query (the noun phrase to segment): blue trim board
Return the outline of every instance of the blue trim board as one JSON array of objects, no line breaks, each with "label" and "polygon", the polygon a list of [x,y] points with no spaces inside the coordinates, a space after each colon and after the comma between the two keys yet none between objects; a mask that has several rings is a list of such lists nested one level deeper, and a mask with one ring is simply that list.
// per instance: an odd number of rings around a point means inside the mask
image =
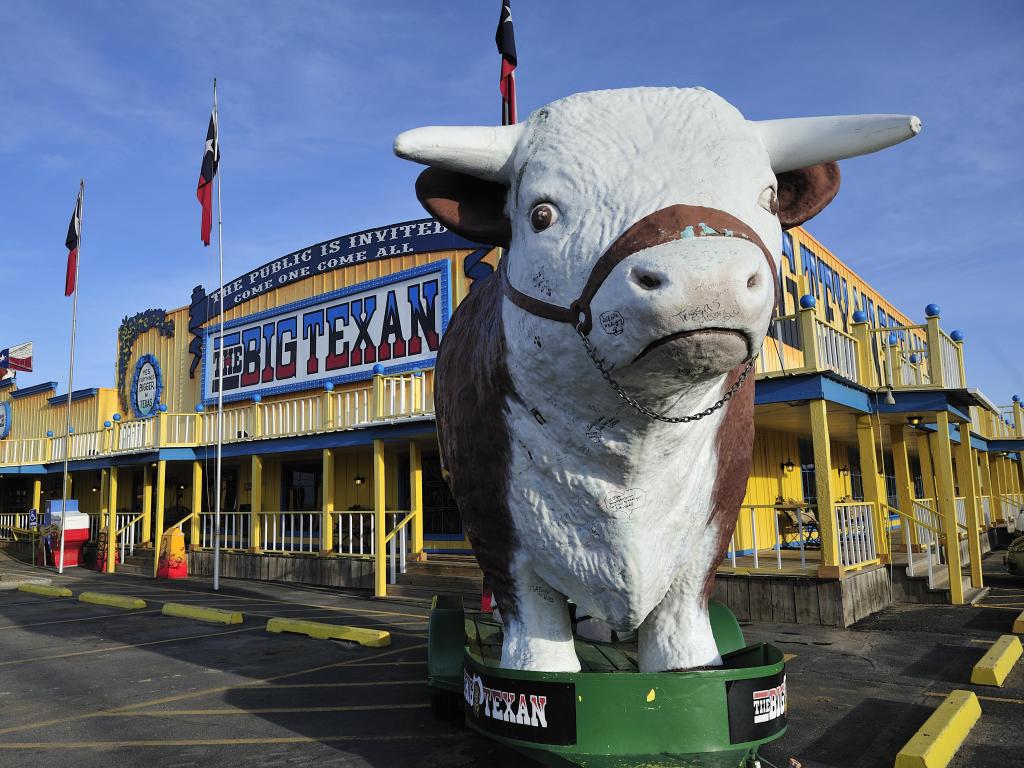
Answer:
[{"label": "blue trim board", "polygon": [[1024,439],[994,439],[989,441],[987,449],[991,452],[1015,452],[1024,451]]},{"label": "blue trim board", "polygon": [[3,468],[0,472],[0,477],[11,475],[23,474],[32,475],[47,474],[48,470],[44,465],[22,465]]},{"label": "blue trim board", "polygon": [[465,534],[428,534],[424,533],[424,542],[433,541],[465,541]]},{"label": "blue trim board", "polygon": [[822,399],[841,404],[864,413],[871,413],[871,398],[867,392],[859,388],[847,385],[819,373],[761,380],[757,382],[755,388],[755,404],[763,404],[818,400]]},{"label": "blue trim board", "polygon": [[0,390],[11,386],[15,383],[16,379],[13,377],[4,379],[0,382]]},{"label": "blue trim board", "polygon": [[[71,393],[71,400],[73,401],[90,398],[98,394],[98,388],[83,389],[76,390]],[[53,396],[48,399],[48,402],[53,405],[58,405],[66,403],[68,399],[68,393]]]},{"label": "blue trim board", "polygon": [[16,390],[11,393],[11,397],[16,399],[33,395],[56,389],[58,382],[51,381]]}]

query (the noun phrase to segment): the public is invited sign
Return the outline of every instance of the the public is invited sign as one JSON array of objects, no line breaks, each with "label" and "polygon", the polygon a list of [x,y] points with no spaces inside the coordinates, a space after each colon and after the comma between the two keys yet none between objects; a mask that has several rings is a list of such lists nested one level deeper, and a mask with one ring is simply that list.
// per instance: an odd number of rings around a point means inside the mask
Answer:
[{"label": "the public is invited sign", "polygon": [[220,364],[223,360],[223,399],[227,402],[324,386],[325,382],[343,383],[372,377],[375,366],[382,365],[386,375],[432,366],[451,313],[450,262],[442,260],[224,323],[223,337],[217,323],[212,321],[205,331],[202,381],[204,403],[217,402]]}]

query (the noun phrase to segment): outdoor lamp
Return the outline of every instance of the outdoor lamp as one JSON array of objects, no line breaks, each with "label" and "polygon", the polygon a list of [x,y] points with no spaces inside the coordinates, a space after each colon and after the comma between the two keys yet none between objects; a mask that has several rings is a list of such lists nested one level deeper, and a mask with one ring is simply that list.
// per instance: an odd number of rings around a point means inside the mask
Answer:
[{"label": "outdoor lamp", "polygon": [[365,482],[365,478],[362,476],[357,474],[354,478],[354,484],[357,485],[361,485]]},{"label": "outdoor lamp", "polygon": [[844,465],[844,466],[839,469],[839,474],[844,477],[849,476],[850,472],[849,467]]},{"label": "outdoor lamp", "polygon": [[795,464],[791,460],[787,460],[786,462],[781,465],[782,469],[787,473],[793,472],[795,468]]},{"label": "outdoor lamp", "polygon": [[917,427],[921,422],[921,417],[917,416],[910,416],[906,418],[908,423],[911,427]]}]

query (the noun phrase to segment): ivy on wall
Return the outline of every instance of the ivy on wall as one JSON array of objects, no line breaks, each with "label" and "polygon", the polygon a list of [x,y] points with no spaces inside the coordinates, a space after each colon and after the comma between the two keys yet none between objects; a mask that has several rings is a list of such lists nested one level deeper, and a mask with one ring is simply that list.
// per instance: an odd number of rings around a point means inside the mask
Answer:
[{"label": "ivy on wall", "polygon": [[134,344],[143,333],[156,328],[162,337],[174,337],[174,321],[167,318],[165,309],[150,309],[122,319],[118,334],[117,385],[120,404],[123,412],[129,412],[128,400],[125,390],[129,364]]}]

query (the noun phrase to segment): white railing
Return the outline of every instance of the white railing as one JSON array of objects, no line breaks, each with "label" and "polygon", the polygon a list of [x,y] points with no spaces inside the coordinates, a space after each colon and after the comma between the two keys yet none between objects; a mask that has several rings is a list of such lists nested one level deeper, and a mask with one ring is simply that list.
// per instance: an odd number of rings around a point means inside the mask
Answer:
[{"label": "white railing", "polygon": [[32,439],[21,439],[0,441],[0,464],[26,464],[43,463],[46,459],[46,438],[34,438]]},{"label": "white railing", "polygon": [[271,552],[320,553],[320,522],[322,513],[318,511],[305,511],[301,512],[260,512],[260,541],[257,546],[264,551]]},{"label": "white railing", "polygon": [[[249,407],[237,408],[224,409],[223,416],[223,442],[236,442],[252,438],[252,429],[249,423],[250,411]],[[217,439],[218,422],[217,411],[209,412],[204,412],[201,419],[202,425],[202,438],[204,443],[216,445]]]},{"label": "white railing", "polygon": [[845,569],[877,560],[873,503],[845,503],[835,505],[833,509],[835,529],[837,534],[840,563]]},{"label": "white railing", "polygon": [[299,398],[260,404],[263,434],[269,436],[280,436],[306,434],[323,429],[322,411],[323,399],[319,394]]},{"label": "white railing", "polygon": [[925,386],[930,385],[931,381],[927,360],[926,350],[922,348],[914,349],[907,349],[900,347],[895,352],[899,361],[895,364],[899,373],[898,379],[893,383],[904,386]]},{"label": "white railing", "polygon": [[15,537],[15,529],[24,530],[29,529],[29,513],[27,512],[20,512],[4,513],[0,514],[0,540],[13,540]]},{"label": "white railing", "polygon": [[992,524],[991,505],[991,500],[989,496],[983,496],[980,498],[981,504],[983,525],[985,529],[989,528]]},{"label": "white railing", "polygon": [[761,353],[756,360],[755,373],[760,374],[800,370],[804,367],[799,316],[795,314],[773,318],[771,326],[762,346]]},{"label": "white railing", "polygon": [[964,384],[960,364],[960,346],[939,328],[939,342],[941,358],[941,366],[943,374],[943,387],[948,388],[964,388]]},{"label": "white railing", "polygon": [[966,498],[964,497],[955,497],[955,506],[958,525],[967,530]]},{"label": "white railing", "polygon": [[332,421],[336,429],[344,429],[359,425],[367,424],[372,421],[372,385],[363,388],[353,389],[332,393],[330,397],[330,407],[332,411]]},{"label": "white railing", "polygon": [[806,548],[821,543],[817,520],[813,508],[787,505],[744,505],[740,511],[736,527],[731,538],[729,547],[724,556],[732,567],[736,569],[738,557],[752,557],[754,569],[769,568],[783,570],[783,550],[799,550],[800,568],[806,568]]},{"label": "white railing", "polygon": [[[222,512],[220,516],[221,548],[227,550],[246,550],[250,548],[251,532],[251,514],[247,512]],[[213,549],[215,541],[215,514],[211,512],[203,512],[200,516],[199,535],[200,533],[199,547],[206,549]]]},{"label": "white railing", "polygon": [[434,407],[433,398],[433,387],[428,385],[428,376],[420,372],[410,374],[386,377],[381,382],[383,388],[382,399],[382,412],[379,418],[395,418],[420,414],[433,411]]},{"label": "white railing", "polygon": [[122,422],[117,429],[118,434],[116,450],[125,452],[141,450],[147,448],[153,447],[154,420],[150,418]]},{"label": "white railing", "polygon": [[831,370],[851,381],[858,382],[858,361],[857,342],[855,338],[815,318],[819,368]]},{"label": "white railing", "polygon": [[196,443],[196,419],[194,415],[188,414],[174,414],[168,413],[160,417],[163,432],[160,436],[160,445],[190,445]]},{"label": "white railing", "polygon": [[[943,554],[941,538],[942,524],[941,518],[933,506],[934,501],[930,499],[915,499],[912,503],[914,522],[907,525],[908,533],[905,539],[908,560],[907,575],[914,578],[917,574],[917,569],[922,562],[926,568],[929,588],[935,588],[935,567],[943,563]],[[915,558],[915,546],[909,533],[909,529],[912,524],[919,556]]]},{"label": "white railing", "polygon": [[120,532],[118,536],[118,546],[120,550],[120,557],[122,564],[126,557],[134,554],[135,545],[142,541],[143,527],[143,521],[137,514],[125,513],[117,513],[115,517],[116,530]]},{"label": "white railing", "polygon": [[[334,512],[337,525],[335,541],[336,551],[340,554],[371,557],[376,555],[375,514],[373,510],[350,510]],[[389,583],[396,583],[397,573],[405,573],[407,558],[411,551],[411,537],[407,533],[409,524],[407,511],[385,511],[386,528],[385,535],[394,533],[387,545],[387,555],[389,562]],[[406,523],[395,532],[395,527],[401,524],[404,519]]]},{"label": "white railing", "polygon": [[71,437],[71,459],[86,458],[99,456],[103,448],[102,441],[103,432],[88,432],[86,433],[74,433]]}]

